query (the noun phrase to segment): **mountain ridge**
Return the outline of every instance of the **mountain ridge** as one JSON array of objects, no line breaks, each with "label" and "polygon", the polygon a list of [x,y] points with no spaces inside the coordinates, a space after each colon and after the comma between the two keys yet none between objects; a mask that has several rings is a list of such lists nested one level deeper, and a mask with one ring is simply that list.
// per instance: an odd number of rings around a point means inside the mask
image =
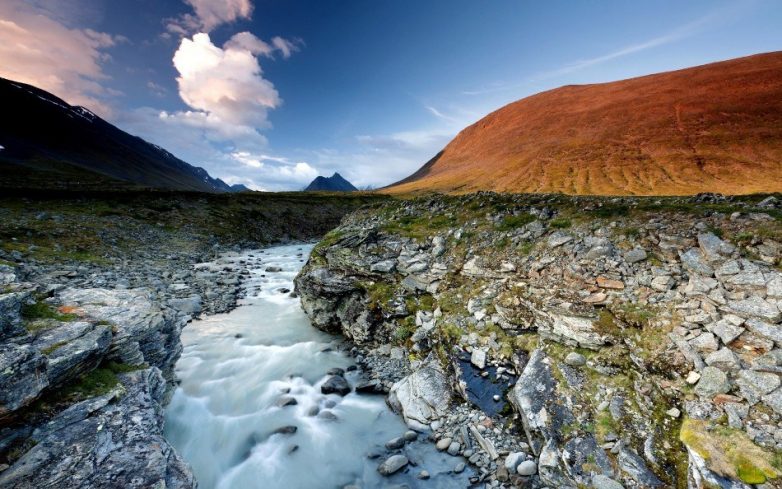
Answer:
[{"label": "mountain ridge", "polygon": [[679,195],[713,192],[740,194],[782,191],[782,52],[772,52],[623,80],[589,85],[568,85],[520,99],[497,110],[462,130],[441,152],[412,175],[380,191],[399,194],[431,191],[462,193],[484,190],[539,193],[552,192],[593,195]]},{"label": "mountain ridge", "polygon": [[[6,174],[2,180],[4,186],[13,185],[62,186],[81,188],[86,185],[122,188],[140,187],[213,192],[231,192],[235,190],[220,179],[211,177],[206,170],[183,161],[161,147],[121,130],[84,107],[71,105],[50,93],[28,84],[0,78],[0,97],[8,114],[16,114],[21,116],[0,118],[0,162]],[[13,178],[18,173],[26,178]]]}]

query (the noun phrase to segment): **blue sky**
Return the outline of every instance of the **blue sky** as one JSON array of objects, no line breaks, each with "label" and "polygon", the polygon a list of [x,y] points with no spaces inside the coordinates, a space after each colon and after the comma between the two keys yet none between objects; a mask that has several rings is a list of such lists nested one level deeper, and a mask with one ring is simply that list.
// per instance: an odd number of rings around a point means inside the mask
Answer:
[{"label": "blue sky", "polygon": [[4,0],[0,1],[0,75],[37,85],[75,104],[86,105],[120,127],[171,150],[176,155],[229,182],[269,190],[299,189],[317,175],[338,171],[359,186],[383,186],[408,175],[441,149],[459,130],[505,104],[534,93],[562,85],[609,81],[758,53],[782,49],[782,2],[771,0],[630,2],[626,1],[492,1],[324,0],[302,1],[262,0]]}]

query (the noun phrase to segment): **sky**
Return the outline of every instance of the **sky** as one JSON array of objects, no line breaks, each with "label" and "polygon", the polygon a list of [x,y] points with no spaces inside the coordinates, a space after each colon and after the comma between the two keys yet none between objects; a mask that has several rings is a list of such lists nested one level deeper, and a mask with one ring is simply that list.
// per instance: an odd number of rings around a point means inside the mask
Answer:
[{"label": "sky", "polygon": [[257,190],[296,190],[305,187],[314,177],[338,172],[359,187],[382,187],[411,174],[444,147],[461,129],[509,102],[562,85],[604,82],[782,49],[782,0],[687,1],[565,0],[530,1],[512,0],[0,0],[0,76],[42,87],[74,105],[83,105],[117,126],[158,145],[231,184],[240,183]]}]

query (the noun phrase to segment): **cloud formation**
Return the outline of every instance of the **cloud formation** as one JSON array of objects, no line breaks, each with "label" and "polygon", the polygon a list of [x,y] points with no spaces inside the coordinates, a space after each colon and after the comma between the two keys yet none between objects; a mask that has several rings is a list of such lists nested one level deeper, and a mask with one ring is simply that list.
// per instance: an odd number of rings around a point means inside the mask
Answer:
[{"label": "cloud formation", "polygon": [[126,39],[90,29],[69,28],[59,21],[46,16],[42,11],[19,0],[6,0],[0,3],[0,76],[37,86],[62,98],[71,104],[84,106],[104,117],[112,113],[105,97],[116,94],[100,84],[108,78],[101,67],[110,57],[106,50]]},{"label": "cloud formation", "polygon": [[253,11],[253,3],[249,0],[184,0],[186,4],[193,8],[194,13],[187,13],[175,18],[166,20],[166,30],[170,33],[184,37],[197,32],[204,32],[208,33],[218,26],[227,23],[231,23],[243,19],[250,19]]},{"label": "cloud formation", "polygon": [[268,126],[267,111],[276,108],[281,102],[279,95],[271,82],[263,78],[260,65],[252,50],[246,46],[246,36],[242,36],[240,42],[233,38],[221,48],[214,45],[207,33],[198,33],[191,39],[183,38],[173,58],[173,63],[179,74],[177,81],[179,88],[179,95],[188,106],[228,124],[261,127]]}]

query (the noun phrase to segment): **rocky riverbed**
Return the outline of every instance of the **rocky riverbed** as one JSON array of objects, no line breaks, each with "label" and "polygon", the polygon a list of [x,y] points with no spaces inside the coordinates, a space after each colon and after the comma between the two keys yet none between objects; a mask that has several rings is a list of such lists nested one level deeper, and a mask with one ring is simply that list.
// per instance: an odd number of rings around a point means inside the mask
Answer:
[{"label": "rocky riverbed", "polygon": [[[342,333],[354,343],[357,362],[374,373],[365,388],[388,393],[389,403],[414,430],[431,430],[438,449],[465,457],[476,470],[475,482],[491,487],[719,487],[724,488],[781,487],[782,464],[782,329],[782,229],[779,197],[728,198],[714,194],[687,198],[586,198],[478,194],[461,197],[430,197],[394,202],[352,214],[317,246],[295,284],[311,322],[325,331]],[[486,408],[487,394],[500,408]]]},{"label": "rocky riverbed", "polygon": [[[241,286],[249,272],[243,260],[222,267],[194,266],[244,246],[317,237],[364,200],[303,196],[222,196],[144,192],[74,197],[5,198],[0,201],[0,488],[65,487],[189,488],[197,485],[190,468],[163,437],[164,407],[170,400],[176,384],[174,366],[182,351],[180,332],[193,317],[231,310],[245,291]],[[300,225],[298,220],[317,207],[320,213]]]}]

